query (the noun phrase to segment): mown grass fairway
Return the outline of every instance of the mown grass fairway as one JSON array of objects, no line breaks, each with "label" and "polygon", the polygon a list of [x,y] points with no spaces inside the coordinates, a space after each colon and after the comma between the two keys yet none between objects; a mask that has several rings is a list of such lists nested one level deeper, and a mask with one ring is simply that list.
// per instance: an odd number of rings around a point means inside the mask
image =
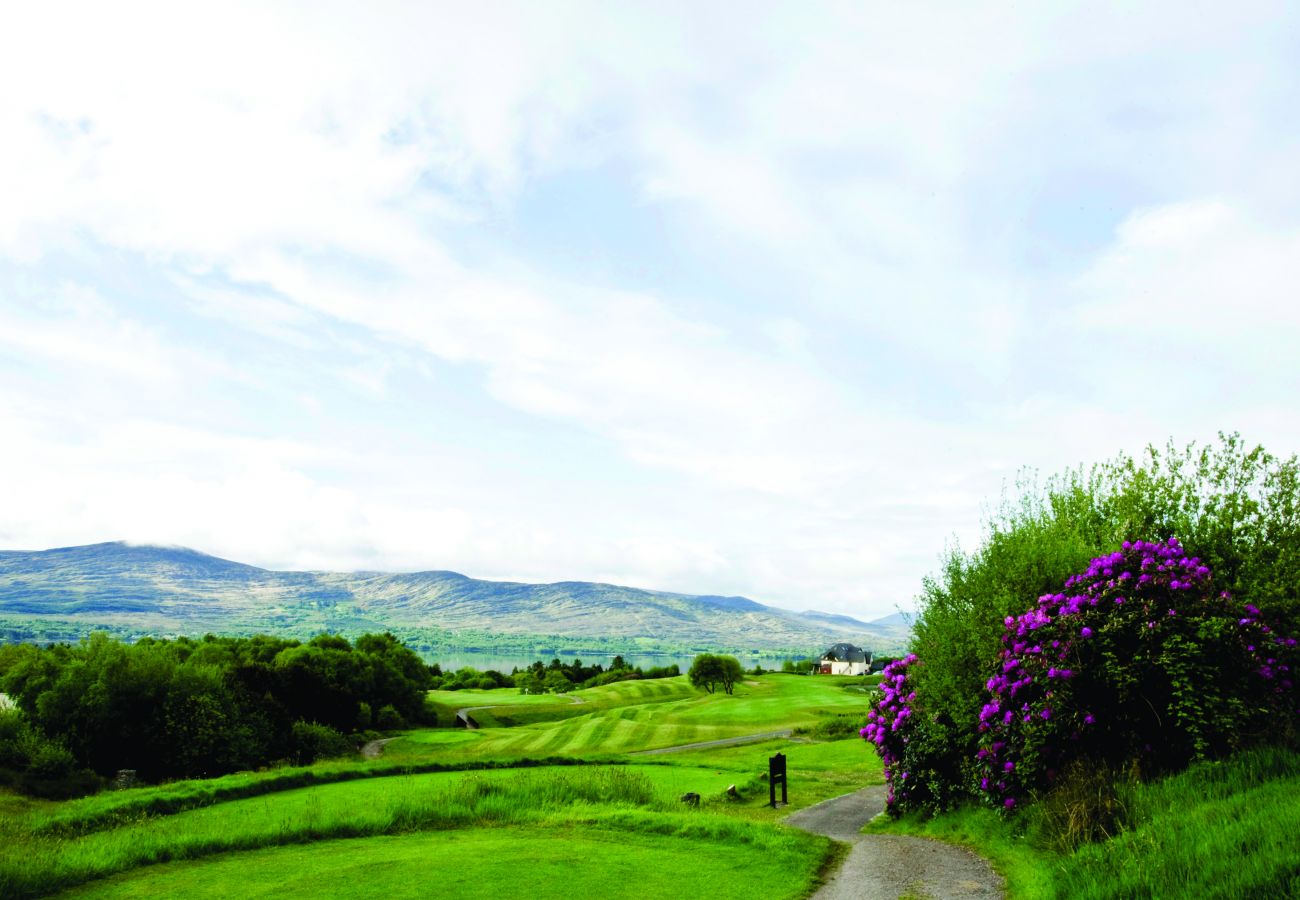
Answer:
[{"label": "mown grass fairway", "polygon": [[[581,702],[551,700],[550,704],[519,704],[520,694],[508,690],[481,692],[432,692],[440,712],[467,706],[492,704],[492,695],[501,695],[503,708],[473,714],[487,727],[475,732],[476,742],[438,750],[439,759],[504,759],[553,756],[600,756],[735,737],[759,732],[814,726],[822,717],[838,712],[865,711],[867,695],[853,689],[861,679],[770,675],[740,683],[732,696],[708,695],[692,689],[684,678],[623,682],[566,695]],[[427,759],[428,752],[419,738],[397,740],[385,749],[389,760]]]},{"label": "mown grass fairway", "polygon": [[424,898],[434,896],[494,900],[504,897],[554,897],[559,886],[567,897],[711,897],[719,900],[800,897],[807,874],[806,856],[793,849],[774,852],[771,846],[714,843],[682,837],[581,826],[561,828],[475,828],[446,833],[391,836],[260,850],[195,862],[162,864],[111,878],[69,893],[69,897],[102,898],[228,898],[236,884],[239,897],[311,898],[328,897]]},{"label": "mown grass fairway", "polygon": [[[794,809],[881,779],[879,764],[861,741],[779,740],[642,757],[629,752],[785,729],[809,729],[835,715],[865,709],[866,697],[847,679],[768,675],[739,685],[734,696],[696,692],[681,678],[614,684],[565,696],[523,696],[514,691],[434,692],[439,711],[491,705],[480,731],[444,728],[407,731],[376,761],[351,760],[113,792],[59,804],[7,801],[9,842],[0,849],[0,896],[37,896],[75,887],[79,896],[260,896],[424,896],[434,889],[446,896],[731,896],[751,898],[803,897],[832,851],[829,841],[774,825],[788,810],[770,810],[763,776],[770,754],[784,751],[789,759]],[[702,795],[701,809],[686,808],[678,798],[689,791]],[[444,765],[481,767],[466,771],[417,772]],[[528,765],[550,756],[573,765]],[[739,789],[739,799],[724,796],[732,783]]]}]

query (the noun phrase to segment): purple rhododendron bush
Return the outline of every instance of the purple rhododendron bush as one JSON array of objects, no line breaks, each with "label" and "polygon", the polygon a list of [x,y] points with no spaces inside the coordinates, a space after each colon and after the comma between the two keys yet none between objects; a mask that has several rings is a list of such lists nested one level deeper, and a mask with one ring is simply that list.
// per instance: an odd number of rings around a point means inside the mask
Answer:
[{"label": "purple rhododendron bush", "polygon": [[1295,721],[1296,699],[1292,674],[1297,641],[1274,632],[1253,605],[1235,602],[1227,591],[1215,591],[1211,571],[1172,538],[1162,542],[1125,542],[1122,550],[1094,559],[1085,573],[1069,579],[1061,592],[1046,595],[1019,617],[1006,617],[1002,648],[987,686],[990,697],[979,712],[980,790],[1011,809],[1026,795],[1049,787],[1069,765],[1082,759],[1115,770],[1134,770],[1143,776],[1180,769],[1193,760],[1220,756],[1271,735],[1277,726]]},{"label": "purple rhododendron bush", "polygon": [[[1300,702],[1295,624],[1300,601],[1300,464],[1246,448],[1231,435],[1216,450],[1149,451],[1145,465],[1126,458],[1052,481],[1041,495],[1026,495],[995,519],[983,547],[971,555],[951,552],[940,575],[926,582],[910,655],[889,666],[862,733],[884,761],[891,812],[943,809],[973,797],[1011,811],[1045,798],[1073,796],[1069,788],[1162,775],[1257,744],[1296,745]],[[1133,539],[1134,528],[1189,536]]]},{"label": "purple rhododendron bush", "polygon": [[1227,591],[1216,591],[1210,569],[1172,538],[1161,542],[1125,542],[1121,550],[1093,559],[1086,572],[1066,580],[1063,591],[1043,595],[1030,610],[1004,620],[1003,644],[986,683],[988,700],[978,712],[979,747],[972,768],[935,745],[919,715],[911,676],[924,662],[914,653],[885,668],[880,698],[869,712],[861,735],[875,745],[884,763],[891,809],[940,804],[960,790],[963,773],[975,773],[979,791],[1010,810],[1025,797],[1049,787],[1069,765],[1085,760],[1102,767],[1145,775],[1178,770],[1195,759],[1212,758],[1265,739],[1292,737],[1300,700],[1295,689],[1298,640],[1275,631],[1253,604],[1236,602]]}]

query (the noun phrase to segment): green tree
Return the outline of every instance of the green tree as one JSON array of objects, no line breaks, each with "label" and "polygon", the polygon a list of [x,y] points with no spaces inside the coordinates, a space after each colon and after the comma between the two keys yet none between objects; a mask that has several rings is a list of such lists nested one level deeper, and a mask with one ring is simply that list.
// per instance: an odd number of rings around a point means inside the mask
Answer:
[{"label": "green tree", "polygon": [[723,673],[721,657],[711,654],[700,654],[695,657],[688,672],[688,679],[693,686],[704,689],[708,693],[713,694],[717,685],[722,681]]},{"label": "green tree", "polygon": [[514,681],[521,694],[532,695],[541,694],[545,692],[543,681],[533,670],[526,670],[518,673],[514,676]]},{"label": "green tree", "polygon": [[743,668],[737,659],[731,656],[708,654],[699,654],[693,661],[688,673],[688,678],[693,686],[704,689],[708,693],[714,693],[717,687],[721,686],[726,694],[732,694],[735,684],[744,677]]},{"label": "green tree", "polygon": [[551,693],[562,694],[570,692],[574,686],[562,670],[557,669],[553,669],[548,671],[543,681],[543,685],[546,691]]},{"label": "green tree", "polygon": [[721,681],[726,694],[731,695],[735,685],[743,679],[744,675],[743,667],[735,657],[729,656],[719,656],[721,667]]}]

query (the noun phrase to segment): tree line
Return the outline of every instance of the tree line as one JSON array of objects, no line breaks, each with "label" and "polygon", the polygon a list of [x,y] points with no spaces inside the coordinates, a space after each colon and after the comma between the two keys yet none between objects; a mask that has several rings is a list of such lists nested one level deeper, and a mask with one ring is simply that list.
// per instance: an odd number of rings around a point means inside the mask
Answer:
[{"label": "tree line", "polygon": [[320,635],[306,642],[264,636],[166,640],[147,638],[131,645],[98,633],[77,644],[0,646],[0,688],[17,707],[0,713],[0,775],[21,787],[54,792],[72,782],[85,786],[123,769],[135,770],[143,780],[213,776],[282,761],[304,765],[320,757],[347,753],[367,730],[397,728],[424,718],[424,694],[433,679],[428,666],[390,634],[366,634],[351,642],[337,635]]},{"label": "tree line", "polygon": [[567,663],[555,658],[548,664],[539,660],[522,669],[514,667],[509,675],[496,670],[479,670],[469,666],[445,673],[436,662],[431,668],[433,689],[453,691],[466,689],[485,690],[514,687],[524,694],[567,693],[572,690],[596,687],[619,681],[676,677],[682,673],[676,664],[659,667],[636,667],[619,655],[613,658],[608,668],[598,664],[585,666],[580,658]]}]

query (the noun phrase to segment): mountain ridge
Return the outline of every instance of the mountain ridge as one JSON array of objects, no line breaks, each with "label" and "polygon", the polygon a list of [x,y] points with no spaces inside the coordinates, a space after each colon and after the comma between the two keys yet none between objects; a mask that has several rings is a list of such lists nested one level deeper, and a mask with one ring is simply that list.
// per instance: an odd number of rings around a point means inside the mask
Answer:
[{"label": "mountain ridge", "polygon": [[177,633],[261,629],[375,630],[390,627],[432,627],[449,631],[487,631],[508,635],[546,635],[593,639],[607,636],[690,645],[765,649],[814,648],[847,639],[880,650],[894,649],[902,639],[895,629],[836,614],[794,612],[740,596],[694,595],[598,582],[564,581],[539,584],[478,579],[454,571],[376,572],[285,571],[261,568],[182,547],[130,544],[119,541],[35,551],[0,551],[0,615],[71,620],[92,626],[97,622]]}]

